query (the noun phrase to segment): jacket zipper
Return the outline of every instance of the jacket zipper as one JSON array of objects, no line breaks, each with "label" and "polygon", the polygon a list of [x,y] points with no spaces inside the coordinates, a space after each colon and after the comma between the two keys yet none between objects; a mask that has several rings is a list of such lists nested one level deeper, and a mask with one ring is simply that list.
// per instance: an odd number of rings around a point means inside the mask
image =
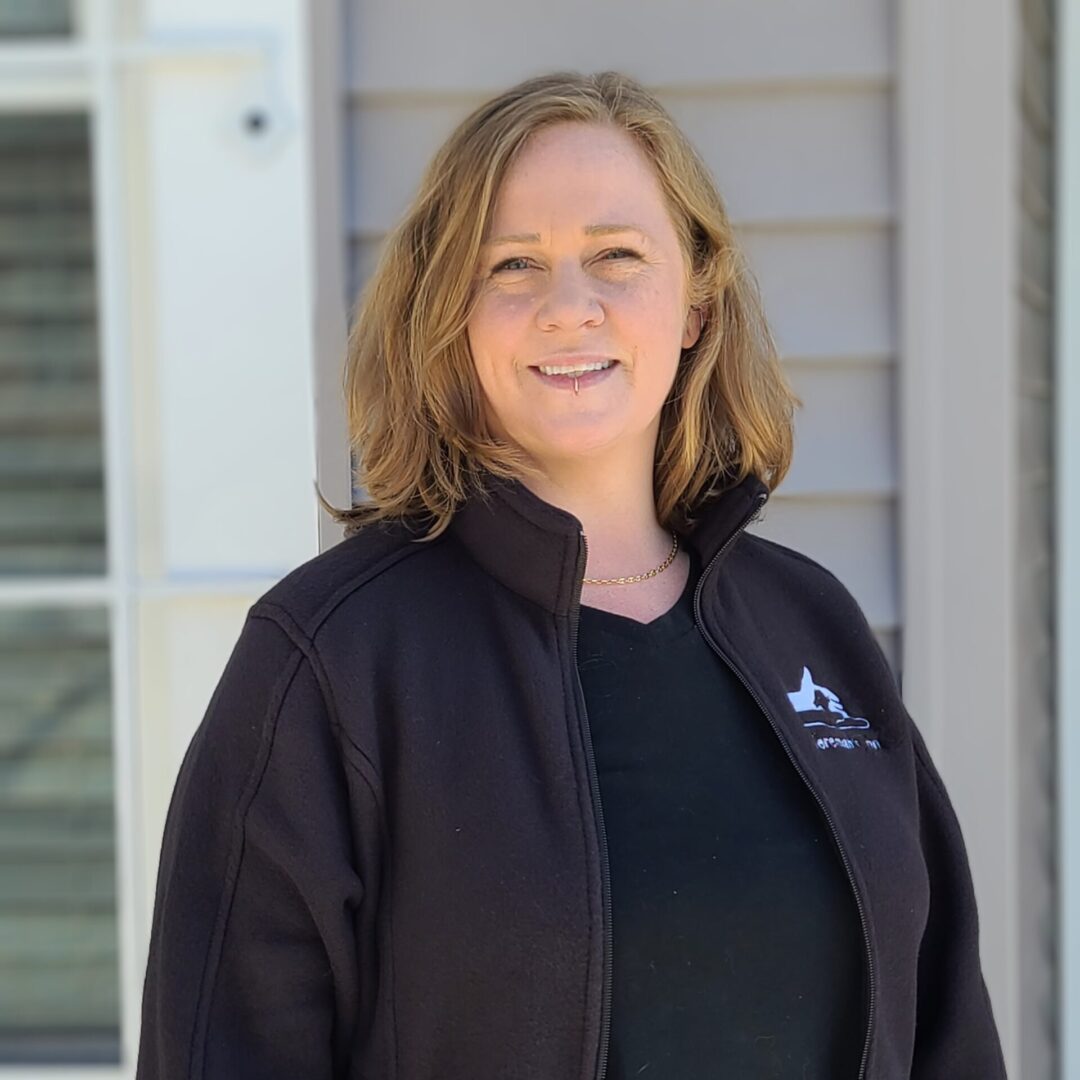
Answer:
[{"label": "jacket zipper", "polygon": [[592,800],[600,845],[604,946],[602,962],[603,976],[600,1046],[594,1080],[605,1080],[610,1032],[610,1006],[612,990],[612,961],[613,937],[610,890],[610,877],[607,840],[602,809],[597,771],[583,688],[580,679],[577,661],[578,628],[580,617],[580,587],[587,561],[587,542],[582,529],[577,571],[579,593],[574,607],[571,636],[574,673],[579,695],[582,733],[586,754]]},{"label": "jacket zipper", "polygon": [[759,496],[754,511],[746,517],[732,535],[722,546],[702,572],[695,590],[693,602],[695,621],[702,635],[713,650],[727,665],[737,677],[763,712],[791,762],[816,801],[827,822],[848,877],[858,909],[865,946],[868,974],[867,1024],[857,1080],[864,1080],[873,1027],[875,1004],[874,968],[871,944],[862,900],[848,860],[833,820],[820,797],[792,752],[778,725],[767,708],[736,666],[720,648],[705,627],[700,614],[700,597],[707,574],[723,553],[751,521],[768,497],[767,492]]}]

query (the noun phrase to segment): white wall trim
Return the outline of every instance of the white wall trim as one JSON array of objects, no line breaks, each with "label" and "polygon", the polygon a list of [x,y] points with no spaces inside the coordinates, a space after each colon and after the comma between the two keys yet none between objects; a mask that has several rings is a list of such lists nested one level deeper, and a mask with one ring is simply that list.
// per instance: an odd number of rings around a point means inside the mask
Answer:
[{"label": "white wall trim", "polygon": [[117,909],[121,994],[121,1064],[132,1061],[137,1048],[141,1007],[142,929],[146,921],[145,900],[139,885],[143,879],[141,817],[139,812],[136,632],[138,574],[135,548],[133,462],[127,321],[127,267],[122,255],[126,232],[122,142],[121,92],[109,50],[117,35],[117,10],[113,2],[89,7],[84,28],[92,55],[90,74],[94,92],[91,134],[99,326],[105,442],[108,556],[107,572],[115,585],[110,612],[114,777],[117,866]]},{"label": "white wall trim", "polygon": [[1060,1077],[1080,1076],[1080,697],[1069,683],[1076,676],[1080,645],[1080,119],[1080,0],[1058,0],[1056,54],[1058,61],[1056,84],[1056,188],[1055,319],[1054,335],[1056,422],[1055,500],[1056,604],[1057,621],[1055,693],[1059,747],[1057,783],[1059,822],[1059,989]]},{"label": "white wall trim", "polygon": [[904,699],[944,777],[966,840],[979,906],[982,962],[1011,1075],[1018,1075],[1018,964],[1015,923],[1017,797],[1014,744],[1016,734],[1015,541],[1018,410],[1014,368],[1017,337],[1017,78],[1018,4],[1013,0],[906,0],[898,5],[898,158],[901,182],[899,280],[900,289],[901,523]]}]

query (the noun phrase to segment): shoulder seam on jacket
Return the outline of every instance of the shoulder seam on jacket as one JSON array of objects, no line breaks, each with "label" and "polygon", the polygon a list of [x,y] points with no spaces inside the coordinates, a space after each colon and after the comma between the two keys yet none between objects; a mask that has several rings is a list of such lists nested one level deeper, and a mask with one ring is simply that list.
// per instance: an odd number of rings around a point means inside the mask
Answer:
[{"label": "shoulder seam on jacket", "polygon": [[368,782],[373,779],[381,790],[382,784],[381,774],[375,764],[362,748],[353,740],[341,722],[331,685],[317,648],[288,611],[272,601],[260,600],[250,608],[253,617],[263,618],[274,622],[293,642],[307,660],[319,686],[331,728],[367,765],[372,775]]},{"label": "shoulder seam on jacket", "polygon": [[[373,581],[402,560],[417,554],[426,548],[431,548],[442,543],[447,534],[443,533],[433,541],[423,543],[412,541],[387,555],[373,566],[368,568],[355,578],[341,585],[326,600],[313,618],[312,634],[317,633],[322,624],[344,600],[354,592]],[[273,601],[259,601],[277,607]]]}]

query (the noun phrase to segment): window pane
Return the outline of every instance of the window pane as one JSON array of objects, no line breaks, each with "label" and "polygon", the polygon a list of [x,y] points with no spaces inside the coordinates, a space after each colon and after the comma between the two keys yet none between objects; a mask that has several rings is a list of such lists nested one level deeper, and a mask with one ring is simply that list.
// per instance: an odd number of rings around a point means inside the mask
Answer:
[{"label": "window pane", "polygon": [[0,576],[99,574],[105,571],[105,509],[88,127],[85,114],[0,115]]},{"label": "window pane", "polygon": [[119,992],[108,616],[104,609],[0,609],[0,1063],[119,1061]]},{"label": "window pane", "polygon": [[0,38],[55,36],[70,36],[73,32],[71,13],[71,0],[0,0]]}]

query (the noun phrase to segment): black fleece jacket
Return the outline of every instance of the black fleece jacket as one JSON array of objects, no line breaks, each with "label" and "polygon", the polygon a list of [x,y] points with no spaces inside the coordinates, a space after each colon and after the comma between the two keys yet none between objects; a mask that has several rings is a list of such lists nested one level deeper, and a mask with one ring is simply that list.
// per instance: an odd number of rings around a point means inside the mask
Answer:
[{"label": "black fleece jacket", "polygon": [[[576,662],[576,635],[586,551],[580,521],[513,481],[489,480],[489,498],[472,497],[433,543],[401,523],[369,525],[293,570],[254,603],[177,778],[165,828],[144,991],[137,1080],[600,1080],[605,1072],[610,1027],[611,951],[608,863],[594,759]],[[963,839],[951,802],[857,601],[834,575],[806,556],[744,530],[769,497],[766,486],[752,475],[707,504],[684,536],[704,567],[693,595],[699,631],[745,685],[820,809],[849,877],[866,957],[860,1080],[1001,1080],[1006,1070],[980,964],[977,911]]]}]

